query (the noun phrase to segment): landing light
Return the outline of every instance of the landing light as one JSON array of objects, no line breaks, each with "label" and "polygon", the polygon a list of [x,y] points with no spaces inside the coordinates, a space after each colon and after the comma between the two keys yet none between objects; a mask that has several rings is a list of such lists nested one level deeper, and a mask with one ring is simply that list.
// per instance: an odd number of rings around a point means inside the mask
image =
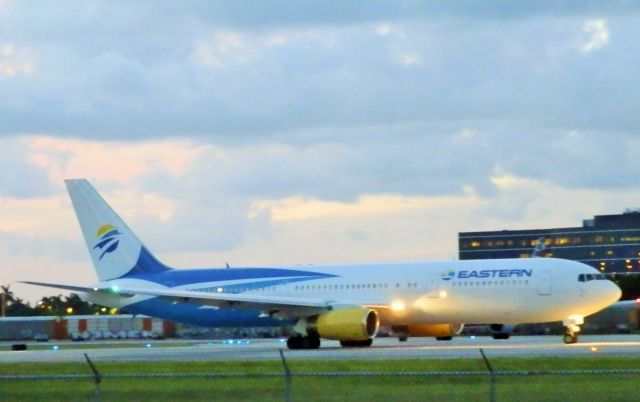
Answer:
[{"label": "landing light", "polygon": [[405,310],[406,306],[404,302],[400,300],[396,300],[391,302],[391,309],[396,312],[400,312]]},{"label": "landing light", "polygon": [[596,352],[598,351],[597,347],[592,347],[590,348],[591,352]]},{"label": "landing light", "polygon": [[448,295],[446,290],[441,290],[439,293],[439,297],[442,298],[448,297],[446,296]]}]

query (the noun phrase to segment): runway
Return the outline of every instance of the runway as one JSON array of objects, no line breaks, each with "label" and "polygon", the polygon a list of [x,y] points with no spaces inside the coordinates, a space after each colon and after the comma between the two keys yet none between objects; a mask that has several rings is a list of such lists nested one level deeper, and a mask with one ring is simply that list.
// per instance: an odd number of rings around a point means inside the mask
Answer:
[{"label": "runway", "polygon": [[186,346],[183,341],[175,346],[171,345],[172,341],[138,342],[132,343],[104,342],[102,348],[90,343],[86,345],[68,342],[49,342],[47,350],[10,351],[10,343],[1,344],[0,363],[37,362],[83,362],[85,352],[95,361],[172,361],[181,362],[215,360],[220,361],[250,361],[280,359],[279,350],[283,349],[287,359],[320,360],[346,360],[375,359],[382,360],[405,359],[444,359],[479,358],[480,347],[489,358],[563,356],[569,357],[592,356],[640,356],[640,335],[606,335],[602,336],[582,336],[579,343],[571,345],[563,344],[560,336],[515,336],[508,340],[494,340],[489,337],[459,337],[449,341],[436,341],[430,338],[413,338],[401,343],[395,338],[377,338],[371,348],[342,348],[336,341],[323,341],[320,350],[288,350],[285,343],[278,339],[225,342],[221,341],[196,341]]}]

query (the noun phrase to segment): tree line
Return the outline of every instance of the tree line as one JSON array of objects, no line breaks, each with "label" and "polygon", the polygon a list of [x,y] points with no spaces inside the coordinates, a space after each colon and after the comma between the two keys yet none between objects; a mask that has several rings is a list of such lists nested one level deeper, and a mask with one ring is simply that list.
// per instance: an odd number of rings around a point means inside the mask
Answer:
[{"label": "tree line", "polygon": [[115,309],[83,301],[77,294],[73,293],[66,295],[46,296],[37,301],[33,306],[29,302],[25,302],[22,298],[16,296],[9,286],[0,286],[0,291],[4,296],[4,308],[5,316],[9,317],[26,316],[53,316],[76,315],[103,315],[116,313]]}]

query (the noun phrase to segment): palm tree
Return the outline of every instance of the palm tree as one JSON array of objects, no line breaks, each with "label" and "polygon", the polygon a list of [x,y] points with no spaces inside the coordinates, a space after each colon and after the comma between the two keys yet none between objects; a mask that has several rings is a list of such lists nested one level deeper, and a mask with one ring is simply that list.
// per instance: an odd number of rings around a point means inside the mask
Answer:
[{"label": "palm tree", "polygon": [[13,293],[10,289],[10,285],[0,285],[0,290],[1,288],[2,293],[0,293],[0,306],[1,316],[6,316],[8,303],[12,303],[16,300]]}]

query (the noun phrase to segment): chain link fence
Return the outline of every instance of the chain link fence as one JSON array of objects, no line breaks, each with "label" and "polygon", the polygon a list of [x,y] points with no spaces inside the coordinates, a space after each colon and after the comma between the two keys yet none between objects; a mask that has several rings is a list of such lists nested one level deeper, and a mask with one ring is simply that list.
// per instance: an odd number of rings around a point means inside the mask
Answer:
[{"label": "chain link fence", "polygon": [[6,401],[135,401],[220,401],[257,400],[261,402],[272,401],[381,401],[385,400],[404,401],[428,400],[433,401],[487,401],[491,402],[560,401],[638,401],[637,391],[640,383],[640,369],[614,370],[495,370],[480,348],[486,370],[470,371],[344,371],[298,372],[291,370],[281,350],[282,370],[269,372],[165,373],[101,373],[86,354],[86,360],[93,374],[68,374],[46,375],[34,374],[0,375],[0,401]]}]

